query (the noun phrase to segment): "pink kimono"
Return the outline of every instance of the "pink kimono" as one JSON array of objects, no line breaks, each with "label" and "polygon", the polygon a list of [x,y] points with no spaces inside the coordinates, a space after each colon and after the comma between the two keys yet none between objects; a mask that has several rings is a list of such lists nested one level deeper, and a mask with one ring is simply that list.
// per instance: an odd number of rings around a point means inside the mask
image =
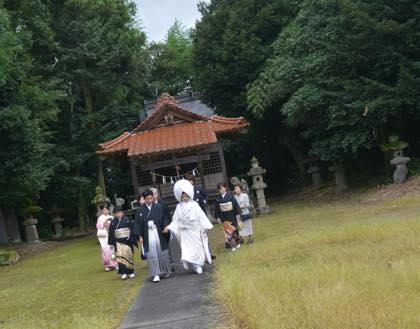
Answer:
[{"label": "pink kimono", "polygon": [[112,251],[112,246],[108,245],[108,230],[110,223],[109,219],[113,217],[102,215],[98,217],[96,226],[97,230],[97,237],[100,243],[101,247],[101,251],[103,264],[105,268],[117,268],[118,266],[117,262],[111,260]]}]

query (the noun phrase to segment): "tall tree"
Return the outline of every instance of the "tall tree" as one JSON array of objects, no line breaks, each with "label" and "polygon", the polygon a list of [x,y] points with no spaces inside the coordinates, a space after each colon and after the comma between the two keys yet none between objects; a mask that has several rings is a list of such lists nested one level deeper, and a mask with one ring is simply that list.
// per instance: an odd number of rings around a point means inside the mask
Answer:
[{"label": "tall tree", "polygon": [[248,93],[249,108],[258,116],[276,106],[284,116],[289,126],[299,126],[304,128],[303,134],[311,144],[313,153],[323,160],[340,163],[358,156],[363,149],[369,149],[376,143],[384,143],[390,130],[399,130],[402,117],[408,118],[419,110],[419,103],[412,97],[419,92],[418,67],[419,44],[415,41],[419,28],[419,7],[416,1],[395,2],[382,0],[372,1],[325,0],[321,1],[307,0],[294,21],[282,32],[274,44],[275,54],[268,62],[264,70],[252,85]]},{"label": "tall tree", "polygon": [[[44,8],[42,2],[37,1],[38,9],[34,8],[35,1],[27,3],[23,6],[9,7],[10,2],[0,2],[0,160],[0,208],[22,206],[35,200],[40,192],[45,188],[53,172],[53,167],[47,156],[51,148],[49,143],[50,139],[49,129],[56,119],[57,107],[55,103],[58,94],[55,89],[54,81],[43,74],[43,66],[39,55],[40,35],[44,36],[43,45],[47,46],[51,40],[51,31],[48,27],[48,11],[40,18]],[[38,14],[38,30],[32,27]],[[25,10],[32,11],[32,20],[25,14]]]},{"label": "tall tree", "polygon": [[[283,158],[294,159],[300,175],[304,177],[304,170],[305,148],[296,130],[285,127],[282,116],[273,110],[271,114],[267,111],[262,119],[256,117],[247,111],[247,85],[256,79],[263,68],[265,62],[272,53],[271,45],[285,26],[291,21],[298,11],[301,1],[283,0],[270,1],[266,0],[250,0],[228,1],[214,0],[208,4],[202,3],[199,8],[203,18],[197,24],[193,36],[193,59],[195,71],[194,83],[197,89],[203,92],[207,103],[215,107],[218,113],[233,116],[245,115],[251,123],[248,134],[233,146],[244,158],[231,162],[235,171],[242,172],[246,169],[235,164],[246,163],[252,155],[264,157],[268,166],[273,166],[272,171],[277,167],[284,166],[281,162]],[[268,146],[269,152],[261,145]],[[279,149],[278,144],[283,144]],[[277,183],[285,183],[278,180]]]},{"label": "tall tree", "polygon": [[70,210],[75,212],[74,204],[78,204],[78,215],[81,227],[84,227],[87,216],[86,206],[92,198],[96,185],[95,178],[98,165],[94,152],[97,144],[114,137],[136,123],[143,100],[148,90],[146,83],[147,75],[147,56],[144,33],[135,26],[135,6],[132,1],[120,0],[85,1],[80,0],[63,0],[54,2],[52,9],[55,18],[53,26],[58,47],[57,54],[57,61],[54,66],[55,74],[62,82],[63,97],[60,102],[61,111],[57,128],[54,132],[55,144],[55,153],[58,158],[55,176],[44,198],[51,204],[56,203],[63,207],[71,203]]},{"label": "tall tree", "polygon": [[201,3],[199,8],[203,18],[197,23],[193,38],[194,44],[193,56],[196,82],[198,87],[205,95],[209,103],[217,108],[220,113],[235,114],[243,114],[246,108],[246,90],[247,84],[253,81],[258,75],[265,61],[271,53],[270,45],[275,40],[282,29],[297,12],[299,1],[283,0],[249,0],[229,1],[213,0],[209,4]]},{"label": "tall tree", "polygon": [[174,95],[179,93],[191,87],[193,74],[192,59],[192,41],[190,35],[190,31],[185,28],[177,19],[174,24],[169,28],[165,41],[156,43],[154,42],[150,44],[149,49],[151,64],[151,87],[155,93],[160,94],[164,92],[168,92]]}]

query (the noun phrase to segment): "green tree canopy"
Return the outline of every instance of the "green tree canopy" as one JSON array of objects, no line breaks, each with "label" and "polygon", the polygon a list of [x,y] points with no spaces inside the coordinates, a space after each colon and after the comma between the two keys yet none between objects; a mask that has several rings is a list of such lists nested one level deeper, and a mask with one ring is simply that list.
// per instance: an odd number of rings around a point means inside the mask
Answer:
[{"label": "green tree canopy", "polygon": [[202,3],[199,8],[203,19],[197,23],[193,38],[194,43],[193,56],[195,71],[195,81],[197,88],[205,94],[208,103],[216,107],[218,112],[233,115],[243,115],[247,107],[246,98],[246,85],[256,79],[263,65],[271,52],[270,44],[275,40],[282,29],[298,11],[300,1],[282,0],[250,0],[228,1],[213,0],[210,4]]},{"label": "green tree canopy", "polygon": [[46,209],[55,205],[66,208],[71,212],[70,217],[77,218],[77,210],[82,224],[86,217],[86,207],[96,187],[95,179],[97,164],[95,149],[98,143],[115,137],[136,124],[145,97],[149,96],[147,48],[145,35],[135,24],[135,4],[130,0],[102,0],[98,1],[68,0],[52,0],[0,1],[1,14],[0,27],[0,133],[1,139],[0,188],[0,204],[14,204],[36,198],[41,193],[41,203]]},{"label": "green tree canopy", "polygon": [[419,30],[419,9],[416,1],[406,1],[398,2],[388,1],[306,0],[297,16],[279,36],[273,46],[275,51],[257,80],[253,82],[248,93],[248,105],[255,115],[261,115],[275,107],[285,116],[287,125],[304,127],[303,135],[311,144],[313,153],[323,160],[338,162],[357,157],[361,150],[371,148],[376,141],[383,142],[388,129],[398,129],[402,118],[419,110],[418,101],[413,96],[419,92],[418,67],[419,44],[415,40]]},{"label": "green tree canopy", "polygon": [[[44,74],[38,56],[41,39],[44,45],[48,44],[48,39],[51,34],[48,24],[49,16],[45,15],[40,19],[43,8],[42,3],[38,1],[39,8],[30,15],[40,15],[38,28],[34,29],[32,25],[33,20],[25,20],[28,16],[12,13],[4,8],[9,4],[0,2],[0,160],[0,207],[13,207],[17,205],[27,203],[38,195],[46,186],[53,172],[53,167],[47,156],[51,148],[49,141],[50,134],[49,127],[55,123],[57,111],[56,101],[58,94],[54,88],[54,81]],[[30,11],[31,6],[28,2],[23,9]]]},{"label": "green tree canopy", "polygon": [[150,77],[151,79],[150,84],[153,91],[159,95],[165,92],[175,95],[191,87],[193,75],[192,58],[192,41],[190,35],[190,31],[185,28],[177,19],[168,31],[164,42],[154,42],[150,44],[149,49],[151,70]]},{"label": "green tree canopy", "polygon": [[203,92],[206,102],[215,108],[218,113],[230,116],[245,116],[251,123],[247,135],[233,143],[229,143],[230,152],[226,152],[228,162],[234,173],[245,173],[249,164],[250,158],[254,155],[260,158],[276,178],[276,183],[284,186],[287,180],[287,176],[296,166],[301,176],[305,175],[304,170],[305,148],[302,144],[296,130],[285,127],[282,116],[278,113],[266,111],[262,118],[257,118],[247,111],[247,86],[256,79],[263,68],[266,60],[271,56],[273,50],[271,46],[282,30],[293,18],[299,10],[300,1],[282,0],[269,1],[253,0],[225,1],[214,0],[207,4],[200,4],[202,20],[196,24],[196,28],[193,35],[193,58],[195,71],[194,80],[195,88]]},{"label": "green tree canopy", "polygon": [[134,25],[135,7],[131,1],[119,0],[86,1],[76,0],[55,1],[53,8],[55,39],[59,47],[57,51],[57,62],[54,67],[56,76],[60,79],[63,93],[60,105],[59,125],[54,133],[55,154],[58,159],[57,163],[56,174],[46,194],[50,196],[51,202],[66,203],[70,198],[79,199],[79,217],[84,217],[86,200],[90,200],[96,185],[95,179],[97,164],[95,153],[97,144],[115,137],[136,124],[145,97],[148,93],[147,80],[147,54],[145,34]]}]

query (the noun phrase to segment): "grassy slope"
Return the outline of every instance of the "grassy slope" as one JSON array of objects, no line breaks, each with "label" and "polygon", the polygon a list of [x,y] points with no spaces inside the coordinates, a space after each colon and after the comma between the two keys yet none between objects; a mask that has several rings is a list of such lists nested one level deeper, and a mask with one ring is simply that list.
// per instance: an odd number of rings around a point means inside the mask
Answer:
[{"label": "grassy slope", "polygon": [[16,266],[0,268],[0,328],[41,328],[45,329],[52,328],[99,328],[103,329],[116,327],[137,293],[145,274],[145,263],[138,260],[138,253],[135,254],[137,271],[137,278],[123,282],[117,277],[116,272],[105,273],[101,264],[99,244],[95,238],[86,238],[70,242],[53,250],[44,252],[31,258],[27,258]]},{"label": "grassy slope", "polygon": [[[251,247],[245,247],[236,253],[224,253],[218,257],[215,287],[215,295],[218,301],[227,306],[238,328],[290,329],[305,328],[318,329],[375,328],[420,328],[420,197],[363,205],[354,199],[337,203],[288,202],[275,205],[273,214],[254,220],[256,243]],[[214,232],[212,238],[220,237],[221,232]]]}]

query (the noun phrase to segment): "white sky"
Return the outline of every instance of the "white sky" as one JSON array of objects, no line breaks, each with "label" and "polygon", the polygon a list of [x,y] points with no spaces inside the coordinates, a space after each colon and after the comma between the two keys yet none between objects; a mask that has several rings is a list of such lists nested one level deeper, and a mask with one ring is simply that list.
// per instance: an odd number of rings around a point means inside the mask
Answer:
[{"label": "white sky", "polygon": [[[200,0],[133,0],[137,5],[137,15],[140,21],[140,25],[146,33],[149,42],[154,41],[160,41],[164,40],[167,31],[174,22],[177,19],[188,28],[194,27],[196,20],[200,19],[200,13],[198,12],[197,5]],[[210,0],[206,0],[208,3]]]}]

